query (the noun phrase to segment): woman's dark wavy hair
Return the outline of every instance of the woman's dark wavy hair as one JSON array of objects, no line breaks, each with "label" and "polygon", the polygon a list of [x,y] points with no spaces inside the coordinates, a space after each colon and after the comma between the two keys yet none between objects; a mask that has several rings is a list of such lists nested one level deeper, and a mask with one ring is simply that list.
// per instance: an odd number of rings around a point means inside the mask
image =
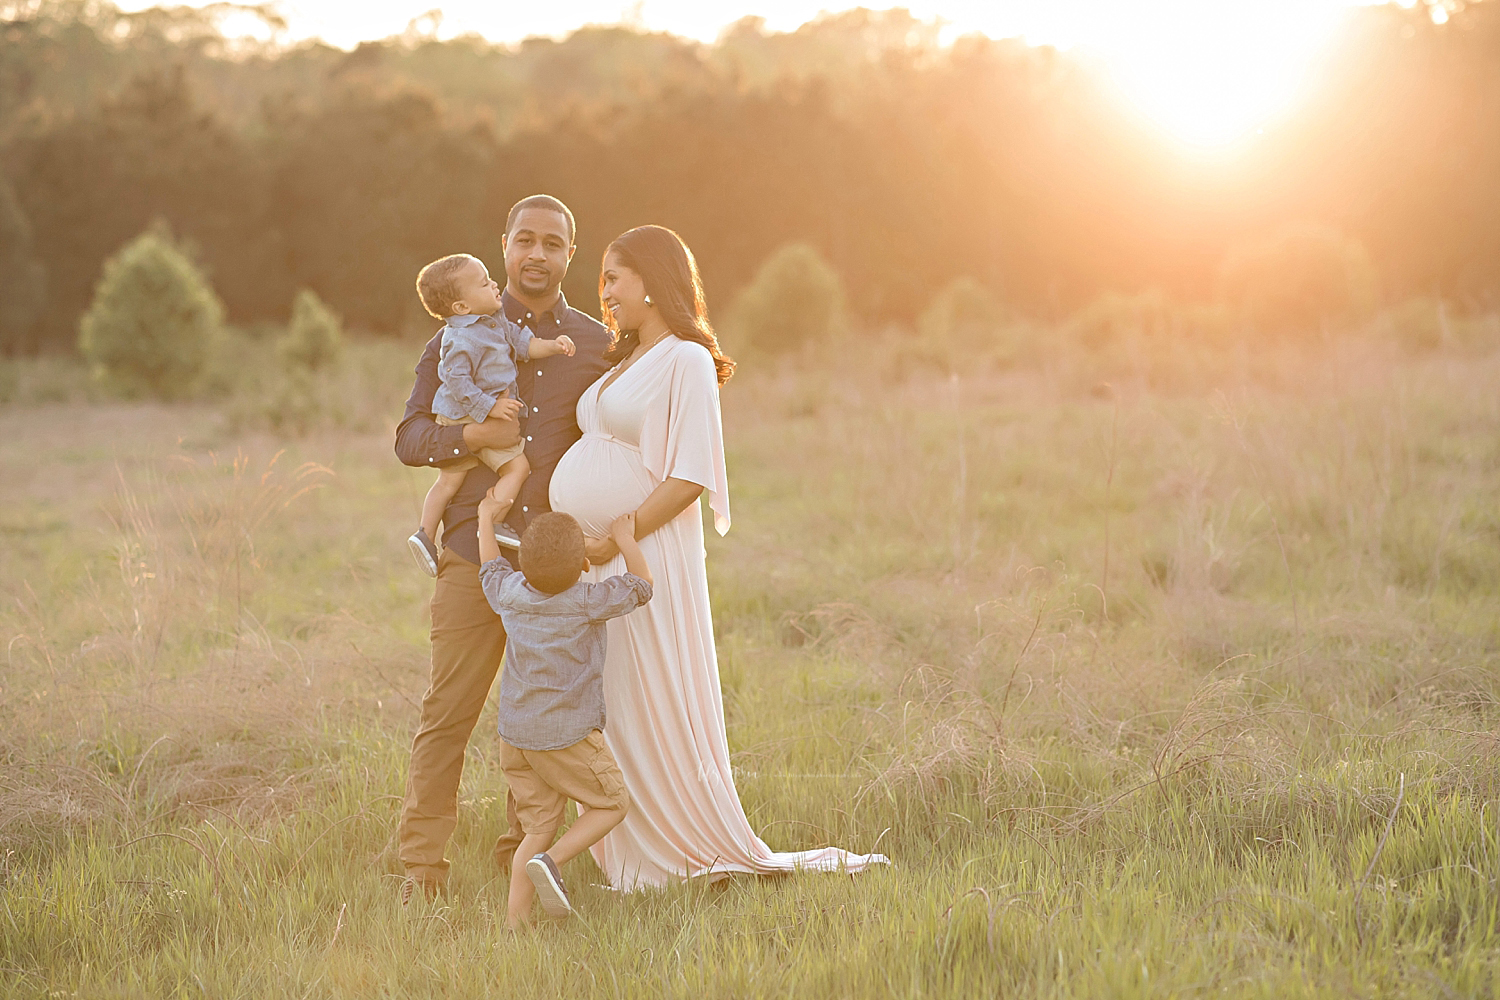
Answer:
[{"label": "woman's dark wavy hair", "polygon": [[[629,230],[615,239],[605,251],[605,258],[613,251],[624,266],[640,275],[645,289],[671,332],[681,339],[700,344],[708,349],[714,360],[719,384],[727,383],[737,364],[721,351],[707,314],[706,300],[696,262],[690,250],[674,231],[660,226],[648,225]],[[601,312],[614,336],[603,357],[612,365],[624,360],[639,342],[638,330],[619,330],[609,309],[603,306],[603,277],[600,273]]]}]

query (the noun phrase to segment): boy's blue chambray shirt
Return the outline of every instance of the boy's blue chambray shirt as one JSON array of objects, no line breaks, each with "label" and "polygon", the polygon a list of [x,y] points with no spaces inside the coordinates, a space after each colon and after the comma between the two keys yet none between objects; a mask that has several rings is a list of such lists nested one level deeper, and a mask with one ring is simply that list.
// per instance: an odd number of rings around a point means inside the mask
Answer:
[{"label": "boy's blue chambray shirt", "polygon": [[630,572],[595,583],[580,581],[558,594],[548,595],[531,586],[502,556],[483,564],[478,577],[490,606],[500,615],[507,633],[506,659],[502,675],[498,727],[500,737],[511,746],[536,752],[570,747],[605,725],[603,678],[607,620],[623,616],[651,600],[652,584]]},{"label": "boy's blue chambray shirt", "polygon": [[433,412],[451,420],[462,420],[465,416],[482,423],[503,393],[517,399],[517,359],[529,359],[532,332],[510,321],[503,312],[497,315],[455,315],[448,318],[442,333],[438,371],[442,382],[433,399]]}]

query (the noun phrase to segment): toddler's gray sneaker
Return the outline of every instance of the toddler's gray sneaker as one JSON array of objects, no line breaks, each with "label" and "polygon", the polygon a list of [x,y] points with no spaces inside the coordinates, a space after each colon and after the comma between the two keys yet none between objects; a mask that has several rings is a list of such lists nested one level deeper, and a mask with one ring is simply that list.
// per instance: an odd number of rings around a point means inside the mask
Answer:
[{"label": "toddler's gray sneaker", "polygon": [[417,564],[428,576],[433,577],[437,576],[438,549],[424,528],[420,528],[407,539],[410,550]]},{"label": "toddler's gray sneaker", "polygon": [[548,916],[554,918],[565,918],[573,912],[559,872],[555,864],[548,854],[541,852],[528,861],[525,866],[526,873],[534,885],[543,909]]}]

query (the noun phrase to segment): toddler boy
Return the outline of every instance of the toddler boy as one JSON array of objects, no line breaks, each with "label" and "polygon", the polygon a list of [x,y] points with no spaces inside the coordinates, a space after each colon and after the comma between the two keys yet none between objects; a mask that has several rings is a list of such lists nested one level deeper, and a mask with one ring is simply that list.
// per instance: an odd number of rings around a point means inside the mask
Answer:
[{"label": "toddler boy", "polygon": [[[433,317],[444,320],[438,368],[441,383],[432,402],[435,421],[442,425],[477,423],[492,415],[508,419],[525,411],[516,393],[517,358],[538,359],[563,354],[572,356],[576,346],[566,334],[552,340],[540,339],[508,320],[501,310],[500,289],[480,260],[468,254],[453,254],[427,264],[418,274],[417,287],[423,306]],[[407,540],[418,567],[436,577],[438,552],[435,540],[444,510],[460,488],[467,473],[482,461],[500,477],[489,493],[503,505],[502,520],[530,472],[522,441],[506,449],[481,449],[475,456],[442,468],[424,501],[420,527]],[[520,542],[504,527],[500,529],[506,542],[513,548]]]},{"label": "toddler boy", "polygon": [[[481,586],[490,605],[502,618],[508,637],[500,698],[501,761],[525,837],[515,852],[508,901],[508,926],[514,929],[528,921],[534,894],[549,917],[564,917],[573,912],[558,867],[599,841],[625,818],[630,803],[620,770],[602,735],[605,717],[602,673],[606,648],[606,622],[643,606],[652,596],[651,574],[635,537],[635,514],[625,514],[612,523],[611,534],[625,560],[627,572],[592,584],[578,579],[587,567],[582,530],[572,516],[557,512],[542,513],[530,522],[521,540],[519,574],[501,556],[492,525],[507,506],[488,495],[478,507]],[[578,819],[554,845],[567,798],[582,805]]]}]

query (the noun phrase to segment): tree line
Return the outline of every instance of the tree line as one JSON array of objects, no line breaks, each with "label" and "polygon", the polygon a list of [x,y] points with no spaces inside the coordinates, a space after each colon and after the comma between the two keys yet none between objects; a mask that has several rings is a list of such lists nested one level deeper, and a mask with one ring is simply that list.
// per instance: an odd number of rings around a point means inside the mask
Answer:
[{"label": "tree line", "polygon": [[1206,300],[1225,293],[1225,268],[1279,231],[1315,226],[1368,261],[1377,295],[1388,301],[1421,294],[1488,309],[1500,294],[1500,1],[1453,5],[1440,25],[1423,5],[1367,7],[1354,13],[1311,101],[1233,160],[1213,166],[1183,155],[1121,104],[1086,65],[1050,49],[972,36],[941,46],[935,28],[899,11],[847,11],[782,34],[748,18],[711,45],[612,26],[506,48],[468,37],[442,42],[419,23],[404,35],[344,52],[318,43],[282,44],[274,14],[255,7],[270,36],[259,42],[225,37],[215,10],[158,9],[130,15],[92,0],[0,2],[0,347],[6,354],[73,348],[106,258],[160,219],[194,252],[235,323],[285,322],[300,288],[312,289],[354,328],[380,333],[427,328],[411,285],[422,262],[461,249],[497,261],[506,208],[519,197],[542,190],[566,199],[579,217],[579,257],[564,289],[574,304],[596,310],[596,260],[614,234],[649,221],[676,228],[700,257],[712,308],[726,306],[779,246],[811,245],[842,279],[849,312],[862,323],[913,323],[940,289],[965,276],[1016,310],[1047,320],[1068,316],[1107,293],[1156,289],[1177,299]]}]

